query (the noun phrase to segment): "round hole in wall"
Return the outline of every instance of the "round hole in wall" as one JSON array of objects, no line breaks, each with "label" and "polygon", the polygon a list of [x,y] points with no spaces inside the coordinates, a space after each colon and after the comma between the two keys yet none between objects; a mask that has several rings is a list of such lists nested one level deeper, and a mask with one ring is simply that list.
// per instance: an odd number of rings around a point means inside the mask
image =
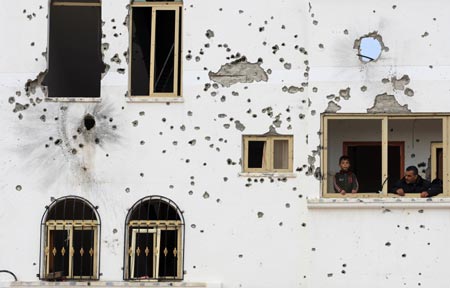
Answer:
[{"label": "round hole in wall", "polygon": [[85,114],[84,121],[84,125],[86,129],[86,130],[90,130],[94,127],[96,122],[95,123],[95,119],[92,115],[88,114],[86,116]]},{"label": "round hole in wall", "polygon": [[361,40],[359,48],[359,56],[361,61],[364,62],[369,62],[377,60],[380,56],[382,51],[382,45],[379,40],[373,37],[365,37],[361,39]]}]

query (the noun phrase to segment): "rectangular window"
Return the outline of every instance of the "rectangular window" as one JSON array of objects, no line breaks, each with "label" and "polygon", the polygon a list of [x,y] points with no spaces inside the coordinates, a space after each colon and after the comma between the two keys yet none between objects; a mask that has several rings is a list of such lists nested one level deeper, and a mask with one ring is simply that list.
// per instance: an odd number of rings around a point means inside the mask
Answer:
[{"label": "rectangular window", "polygon": [[182,1],[164,1],[160,2],[146,1],[137,1],[135,0],[131,6],[130,17],[130,41],[131,45],[130,58],[130,66],[129,81],[130,85],[129,89],[131,97],[176,97],[181,96],[181,27]]},{"label": "rectangular window", "polygon": [[182,270],[182,264],[180,260],[181,254],[181,227],[178,222],[169,223],[164,221],[155,221],[154,226],[149,226],[143,221],[132,221],[130,226],[131,246],[129,249],[129,261],[128,274],[130,279],[137,280],[176,280],[181,279]]},{"label": "rectangular window", "polygon": [[[449,145],[447,128],[450,120],[450,116],[437,114],[399,115],[335,114],[331,115],[323,114],[322,119],[322,144],[323,148],[322,159],[322,170],[323,174],[322,189],[322,196],[327,197],[399,197],[393,191],[393,187],[404,175],[405,167],[414,166],[418,168],[420,177],[430,182],[437,178],[441,179],[446,178],[445,172],[447,166],[445,152]],[[335,174],[340,171],[339,158],[343,154],[350,158],[351,171],[356,177],[360,190],[355,194],[347,194],[343,196],[335,192]],[[449,196],[448,188],[448,179],[445,179],[443,184],[444,188],[444,196]],[[405,197],[420,197],[420,193],[406,193]]]},{"label": "rectangular window", "polygon": [[60,280],[65,278],[70,279],[95,279],[97,274],[97,227],[85,226],[83,224],[69,223],[64,224],[53,222],[47,223],[48,229],[46,248],[47,265],[46,270],[46,279],[56,279]]},{"label": "rectangular window", "polygon": [[104,70],[104,65],[102,61],[101,48],[101,5],[99,0],[84,0],[80,1],[66,0],[63,1],[57,0],[50,1],[49,27],[48,72],[42,84],[48,87],[48,98],[68,97],[71,98],[85,98],[100,97],[100,88],[101,74]]},{"label": "rectangular window", "polygon": [[243,140],[244,144],[244,166],[243,168],[244,172],[256,172],[254,173],[263,172],[292,172],[293,166],[293,149],[292,136],[244,136]]}]

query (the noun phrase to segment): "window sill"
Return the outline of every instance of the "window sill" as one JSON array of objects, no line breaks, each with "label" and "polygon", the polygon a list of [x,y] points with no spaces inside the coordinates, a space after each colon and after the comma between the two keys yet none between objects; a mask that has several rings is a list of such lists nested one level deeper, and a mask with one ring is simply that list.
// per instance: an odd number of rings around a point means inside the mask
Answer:
[{"label": "window sill", "polygon": [[[96,280],[88,281],[71,281],[66,281],[57,282],[37,281],[29,281],[31,282],[20,281],[7,283],[10,285],[2,286],[0,287],[67,287],[112,287],[154,287],[165,288],[174,287],[209,288],[220,288],[222,283],[188,282],[159,282],[137,281],[94,281]],[[5,284],[8,282],[2,282]]]},{"label": "window sill", "polygon": [[175,97],[150,97],[144,96],[142,97],[126,97],[127,99],[126,101],[129,103],[182,103],[184,102],[184,98],[179,96]]},{"label": "window sill", "polygon": [[101,102],[101,97],[82,98],[78,97],[45,97],[45,102],[71,102],[90,103],[97,103]]},{"label": "window sill", "polygon": [[243,172],[239,173],[239,176],[244,177],[250,177],[259,178],[263,177],[278,178],[296,178],[297,176],[297,174],[290,172]]},{"label": "window sill", "polygon": [[354,197],[350,198],[323,198],[307,199],[307,207],[310,209],[340,209],[342,208],[347,209],[358,208],[356,209],[365,208],[409,208],[413,209],[418,208],[450,208],[450,198],[398,198],[400,197],[392,198],[359,198]]}]

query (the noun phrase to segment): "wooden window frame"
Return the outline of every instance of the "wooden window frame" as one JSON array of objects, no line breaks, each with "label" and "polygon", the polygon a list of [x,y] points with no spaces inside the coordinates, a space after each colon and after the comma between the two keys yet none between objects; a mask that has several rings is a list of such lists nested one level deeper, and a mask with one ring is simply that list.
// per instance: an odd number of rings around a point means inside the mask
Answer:
[{"label": "wooden window frame", "polygon": [[[292,173],[293,169],[293,136],[291,135],[264,136],[251,135],[243,135],[243,172],[246,173]],[[263,158],[263,168],[248,168],[248,163],[249,141],[263,141],[266,143]],[[274,169],[274,141],[277,140],[288,141],[288,169]]]},{"label": "wooden window frame", "polygon": [[[182,272],[183,258],[182,231],[182,221],[168,220],[149,221],[143,220],[134,220],[129,222],[128,228],[132,231],[130,234],[128,246],[129,247],[128,254],[128,264],[130,268],[130,274],[128,280],[135,281],[147,281],[170,280],[182,280],[183,270]],[[154,277],[147,279],[134,278],[136,242],[136,233],[146,233],[148,230],[154,234],[154,247],[152,247],[154,252],[153,259],[153,272]],[[177,231],[177,271],[175,276],[167,276],[159,277],[159,270],[161,231]]]},{"label": "wooden window frame", "polygon": [[328,178],[328,121],[333,120],[380,120],[382,154],[382,179],[386,179],[388,174],[388,163],[387,159],[388,149],[388,137],[389,131],[388,126],[389,120],[421,120],[440,119],[442,123],[443,171],[443,193],[435,197],[450,197],[449,159],[447,155],[446,151],[450,151],[450,114],[442,113],[424,113],[402,114],[375,114],[347,113],[331,114],[323,113],[321,116],[321,142],[322,151],[321,164],[322,170],[321,197],[326,198],[348,198],[352,197],[361,198],[386,198],[395,197],[420,198],[420,193],[408,193],[404,196],[399,196],[393,193],[388,193],[388,189],[387,185],[383,185],[381,193],[359,193],[342,195],[338,193],[332,193],[328,192],[328,182],[333,180]]},{"label": "wooden window frame", "polygon": [[[159,98],[163,99],[178,98],[182,97],[182,69],[183,64],[182,57],[178,57],[182,52],[182,47],[183,43],[180,28],[182,25],[182,18],[180,14],[182,13],[183,1],[175,2],[166,2],[162,1],[160,2],[134,2],[130,5],[129,20],[130,18],[129,29],[129,58],[130,60],[128,66],[128,96],[132,99],[143,100],[151,98]],[[132,95],[131,93],[132,65],[132,56],[133,14],[133,9],[140,7],[152,7],[151,31],[150,35],[151,39],[150,52],[150,64],[149,95]],[[171,10],[175,11],[174,64],[174,83],[173,92],[169,93],[154,92],[154,72],[155,47],[156,11],[167,11]],[[178,91],[178,87],[180,87],[180,91]]]},{"label": "wooden window frame", "polygon": [[[49,243],[50,235],[51,231],[60,230],[64,230],[68,231],[69,243],[69,251],[67,251],[69,258],[69,275],[67,275],[67,279],[84,280],[88,279],[91,280],[98,280],[99,278],[98,272],[99,270],[98,239],[99,234],[98,231],[98,222],[91,220],[84,221],[80,220],[70,221],[56,221],[52,220],[46,222],[46,230],[45,255],[45,266],[46,278],[49,274],[50,268],[49,253],[51,253]],[[74,276],[73,269],[73,253],[77,253],[77,251],[74,251],[73,244],[73,230],[94,230],[94,240],[93,247],[94,251],[93,260],[93,276]],[[85,253],[89,253],[87,250]]]}]

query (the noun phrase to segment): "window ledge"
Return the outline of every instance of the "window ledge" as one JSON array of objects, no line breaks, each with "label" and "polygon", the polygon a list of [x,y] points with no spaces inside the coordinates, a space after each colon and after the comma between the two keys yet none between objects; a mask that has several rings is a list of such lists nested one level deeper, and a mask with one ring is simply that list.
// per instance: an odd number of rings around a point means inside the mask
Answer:
[{"label": "window ledge", "polygon": [[139,281],[94,281],[66,281],[58,282],[36,281],[24,282],[26,281],[8,282],[1,282],[0,287],[67,287],[111,287],[154,287],[165,288],[174,287],[209,288],[220,288],[222,283],[190,282],[161,282]]},{"label": "window ledge", "polygon": [[244,177],[250,177],[259,178],[263,177],[278,178],[296,178],[297,176],[297,174],[290,172],[243,172],[239,173],[239,176]]},{"label": "window ledge", "polygon": [[412,208],[412,209],[417,208],[450,208],[450,198],[350,198],[337,198],[333,199],[329,198],[316,198],[314,199],[307,199],[307,205],[309,209],[338,209],[342,208],[346,209],[357,208]]},{"label": "window ledge", "polygon": [[126,101],[129,103],[182,103],[184,102],[184,98],[180,96],[174,97],[148,97],[144,96],[146,97],[126,97],[127,99]]},{"label": "window ledge", "polygon": [[101,98],[99,97],[84,98],[76,97],[45,97],[45,102],[74,102],[93,103],[97,103],[101,102]]}]

